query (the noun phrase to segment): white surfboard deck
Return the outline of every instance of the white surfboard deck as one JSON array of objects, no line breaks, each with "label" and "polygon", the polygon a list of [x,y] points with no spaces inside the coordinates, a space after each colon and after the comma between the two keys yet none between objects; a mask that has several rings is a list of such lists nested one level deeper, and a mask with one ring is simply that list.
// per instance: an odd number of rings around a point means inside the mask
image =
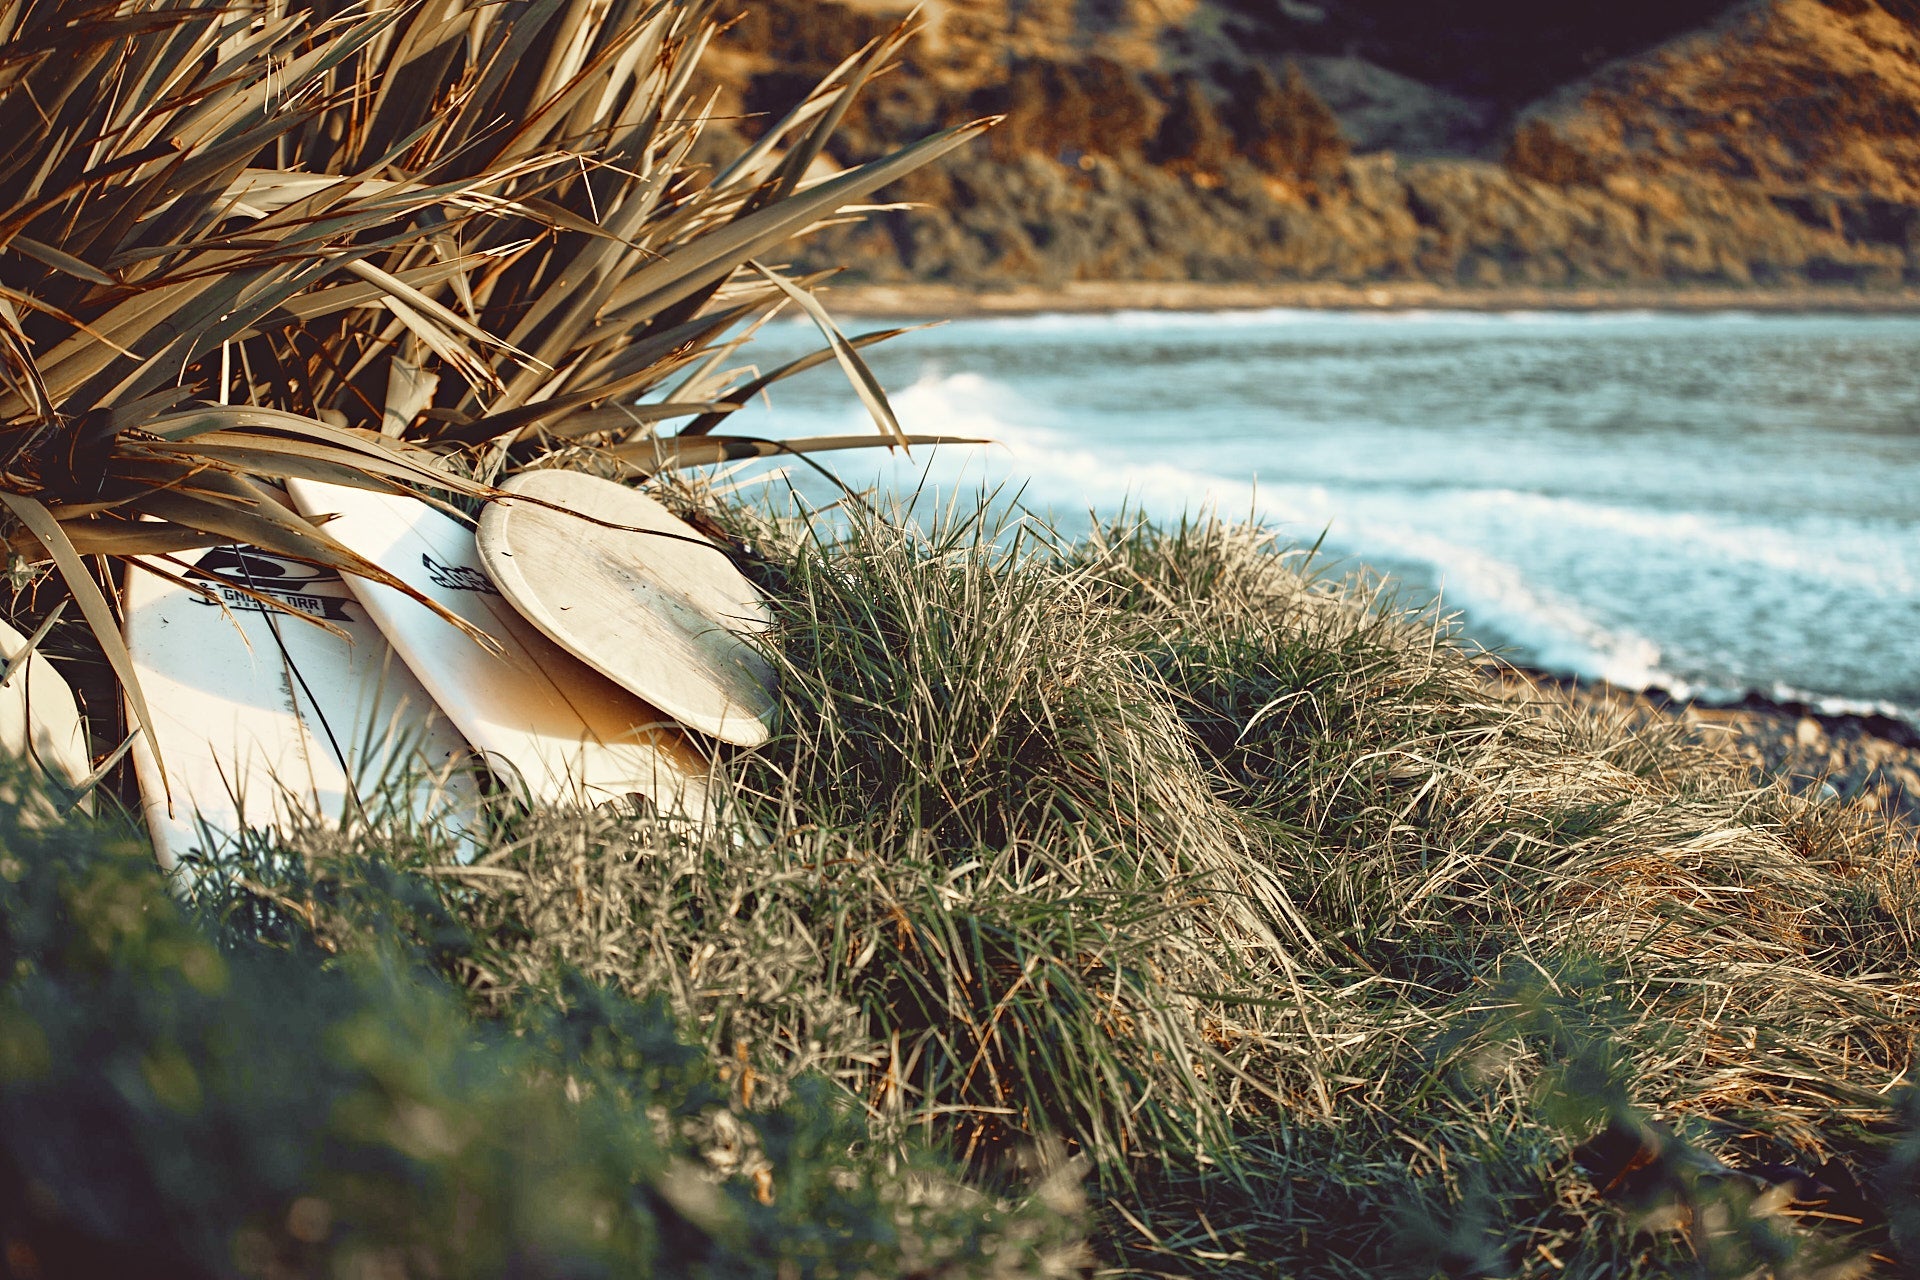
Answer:
[{"label": "white surfboard deck", "polygon": [[[131,752],[156,856],[168,870],[192,849],[212,854],[232,845],[243,832],[360,816],[377,823],[400,819],[459,833],[471,830],[477,818],[480,791],[469,766],[470,750],[337,575],[252,548],[220,547],[175,557],[222,578],[218,584],[201,579],[220,603],[137,567],[129,567],[125,593],[125,634],[137,677],[153,720],[154,743],[141,734]],[[252,588],[329,623],[346,637],[269,608],[226,583]]]},{"label": "white surfboard deck", "polygon": [[[509,493],[537,498],[566,510],[498,499],[483,510],[476,533],[482,564],[509,602],[545,634],[582,661],[689,727],[722,741],[752,747],[767,741],[776,709],[776,676],[766,659],[744,636],[764,633],[772,623],[767,601],[714,543],[649,496],[609,479],[549,468],[515,475],[501,486]],[[568,512],[628,527],[615,530]]]},{"label": "white surfboard deck", "polygon": [[494,771],[531,801],[562,804],[595,803],[638,794],[662,813],[704,818],[707,807],[708,763],[661,711],[607,680],[555,645],[516,613],[480,568],[473,532],[418,498],[295,479],[287,487],[295,506],[310,518],[334,517],[324,525],[332,536],[497,641],[501,652],[490,652],[423,604],[394,588],[351,576],[347,581],[397,652]]},{"label": "white surfboard deck", "polygon": [[[91,773],[87,733],[70,686],[43,655],[35,651],[0,688],[0,751],[27,761],[31,767],[57,784],[56,790],[74,791]],[[0,670],[27,649],[28,638],[4,622],[0,622]],[[91,810],[90,801],[82,797],[81,807]]]}]

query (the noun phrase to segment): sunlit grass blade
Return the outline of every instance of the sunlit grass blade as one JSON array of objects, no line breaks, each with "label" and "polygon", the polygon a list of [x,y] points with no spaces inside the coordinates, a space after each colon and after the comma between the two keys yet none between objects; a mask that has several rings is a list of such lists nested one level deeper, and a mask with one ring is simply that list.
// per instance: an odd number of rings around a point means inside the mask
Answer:
[{"label": "sunlit grass blade", "polygon": [[101,651],[112,668],[140,728],[147,734],[158,759],[160,746],[153,740],[152,719],[112,607],[61,526],[44,505],[29,497],[12,493],[0,486],[0,503],[4,503],[44,548],[56,566],[69,592],[79,607]]},{"label": "sunlit grass blade", "polygon": [[[798,455],[873,447],[874,439],[871,435],[847,435],[770,439],[734,435],[676,436],[639,440],[613,447],[609,452],[639,466],[660,470],[699,466],[740,459]],[[935,434],[901,435],[899,444],[930,446],[991,444],[989,439]]]},{"label": "sunlit grass blade", "polygon": [[889,445],[908,443],[879,382],[857,351],[845,338],[819,301],[813,296],[757,262],[750,262],[753,269],[775,285],[806,313],[827,340],[836,359]]}]

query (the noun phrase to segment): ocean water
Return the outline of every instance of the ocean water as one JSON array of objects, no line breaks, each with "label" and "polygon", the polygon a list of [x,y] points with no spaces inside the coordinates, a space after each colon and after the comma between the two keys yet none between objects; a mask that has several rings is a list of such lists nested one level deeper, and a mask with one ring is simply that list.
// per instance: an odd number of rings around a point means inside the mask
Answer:
[{"label": "ocean water", "polygon": [[[867,353],[907,431],[991,437],[993,446],[917,451],[911,461],[865,450],[822,459],[849,483],[922,494],[923,502],[997,485],[1071,529],[1128,506],[1162,518],[1209,510],[1268,521],[1290,539],[1393,574],[1413,598],[1437,598],[1475,641],[1542,668],[1704,697],[1769,696],[1920,719],[1920,317],[1604,314],[1333,313],[1273,311],[1229,314],[1131,313],[965,320],[901,337]],[[775,386],[771,402],[736,414],[732,431],[798,437],[873,429],[847,382],[831,364]],[[772,325],[747,352],[762,369],[819,344],[808,324]],[[794,466],[793,485],[817,501],[823,489]]]}]

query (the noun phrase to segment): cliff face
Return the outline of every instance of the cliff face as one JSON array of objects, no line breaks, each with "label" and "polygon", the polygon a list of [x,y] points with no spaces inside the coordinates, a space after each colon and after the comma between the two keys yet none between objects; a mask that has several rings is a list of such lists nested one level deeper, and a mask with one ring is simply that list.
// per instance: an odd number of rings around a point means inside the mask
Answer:
[{"label": "cliff face", "polygon": [[[853,114],[835,160],[848,163],[957,119],[999,111],[1009,119],[973,152],[888,194],[929,207],[825,235],[807,250],[807,265],[856,264],[855,278],[989,284],[1071,279],[1435,281],[1473,285],[1904,283],[1920,281],[1920,0],[1679,0],[1558,5],[1559,17],[1512,16],[1505,0],[1469,0],[1446,6],[1391,0],[947,0],[922,10],[928,27],[911,58]],[[761,128],[754,114],[782,111],[848,50],[905,16],[895,0],[771,0],[753,5],[721,42],[715,67],[743,135]]]},{"label": "cliff face", "polygon": [[1709,29],[1680,39],[1557,93],[1525,114],[1515,137],[1528,139],[1546,160],[1543,176],[1592,182],[1623,174],[1650,179],[1679,174],[1719,178],[1783,197],[1825,195],[1841,199],[1920,203],[1920,0],[1888,0],[1889,8],[1866,0],[1832,4],[1811,0],[1779,0],[1738,10]]}]

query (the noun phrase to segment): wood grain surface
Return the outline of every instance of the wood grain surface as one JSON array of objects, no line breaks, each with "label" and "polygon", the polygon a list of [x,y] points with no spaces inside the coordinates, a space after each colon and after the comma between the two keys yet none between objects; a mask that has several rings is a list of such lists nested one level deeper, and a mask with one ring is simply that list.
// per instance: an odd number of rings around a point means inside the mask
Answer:
[{"label": "wood grain surface", "polygon": [[495,640],[498,649],[490,650],[400,590],[356,578],[349,585],[409,667],[476,749],[531,802],[593,803],[628,795],[644,796],[658,811],[703,817],[707,806],[707,761],[663,712],[603,677],[547,639],[502,598],[480,566],[473,532],[415,497],[293,480],[287,488],[296,506],[309,517],[335,516],[325,526],[332,535]]},{"label": "wood grain surface", "polygon": [[764,599],[717,545],[643,493],[610,480],[564,470],[538,470],[513,476],[502,487],[511,494],[538,499],[550,506],[508,499],[488,504],[478,523],[480,561],[505,597],[534,625],[577,658],[693,729],[728,743],[753,747],[768,739],[776,708],[774,672],[748,637],[767,631],[772,619]]}]

